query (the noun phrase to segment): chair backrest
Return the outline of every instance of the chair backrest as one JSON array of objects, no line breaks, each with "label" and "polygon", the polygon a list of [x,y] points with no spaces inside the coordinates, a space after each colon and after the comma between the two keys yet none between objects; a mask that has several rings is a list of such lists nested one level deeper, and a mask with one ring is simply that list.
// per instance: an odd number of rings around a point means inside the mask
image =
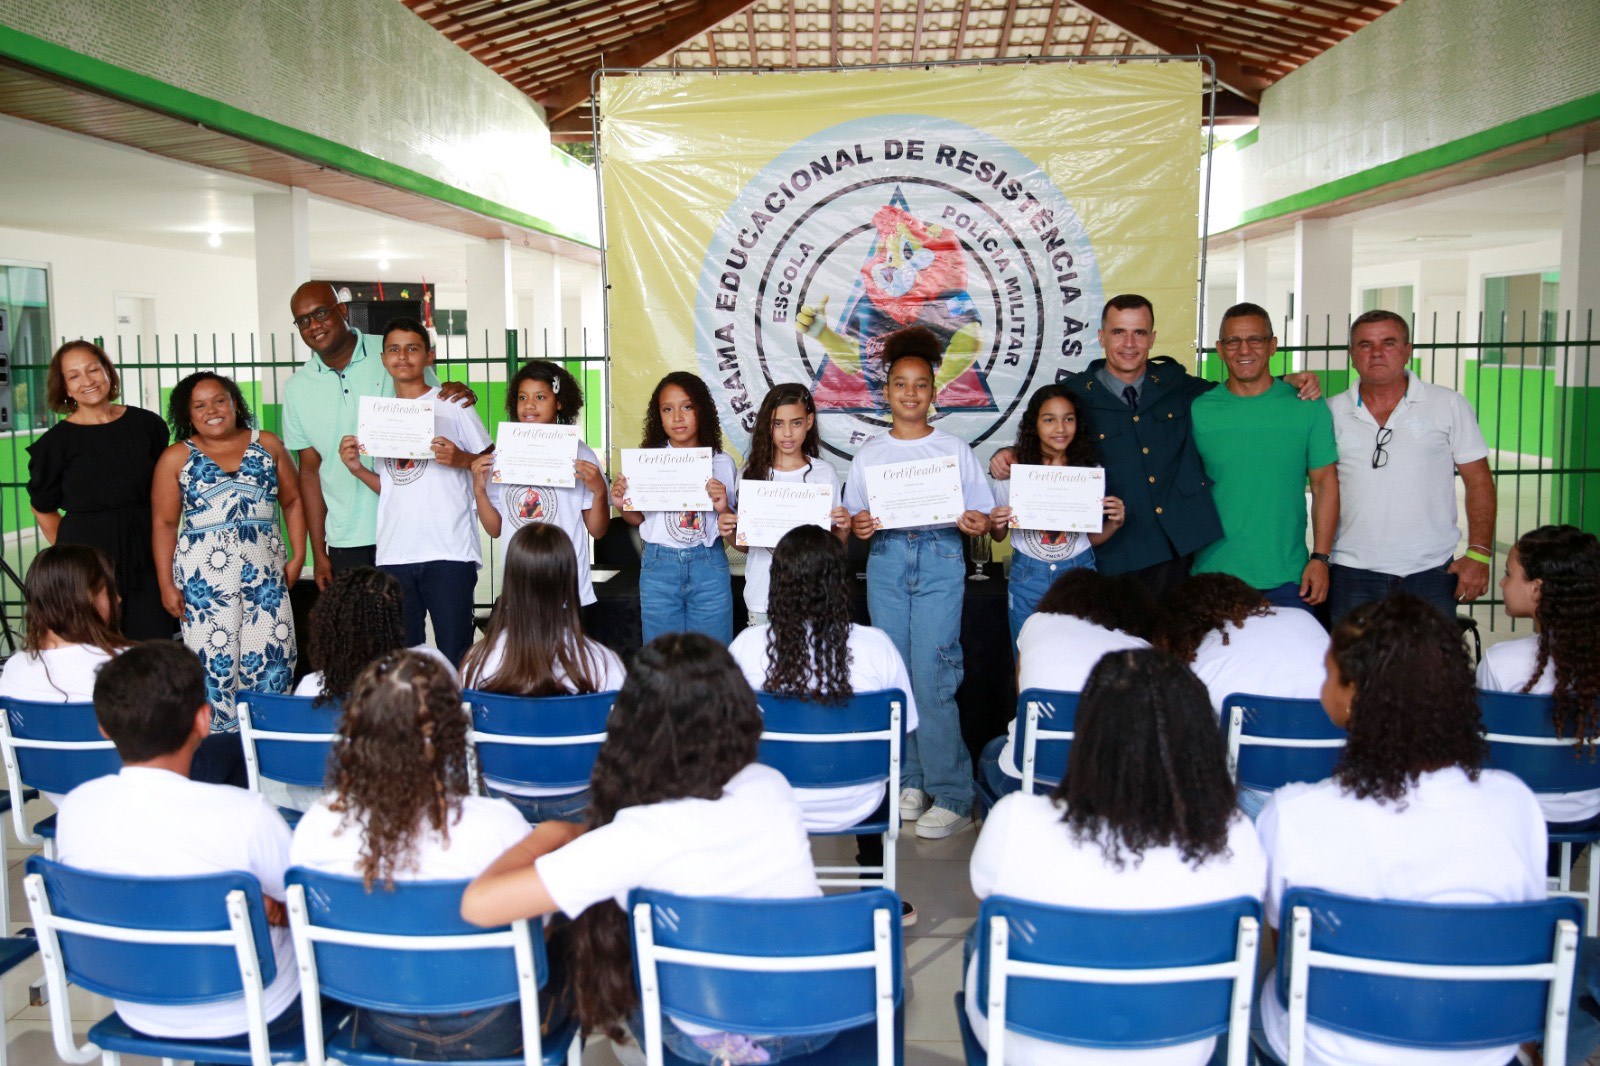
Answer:
[{"label": "chair backrest", "polygon": [[1246,1054],[1259,932],[1260,902],[1244,897],[1203,905],[1160,910],[1114,911],[1071,908],[994,895],[980,904],[977,1002],[988,1019],[990,1062],[1003,1062],[1005,1031],[1081,1047],[1130,1050],[1174,1046],[1230,1032],[1230,1047],[1241,1064]]},{"label": "chair backrest", "polygon": [[0,740],[9,779],[15,770],[16,779],[9,782],[14,797],[25,787],[63,795],[87,780],[118,773],[123,765],[111,741],[100,732],[92,702],[63,703],[41,702],[7,698],[0,701],[5,713],[0,718]]},{"label": "chair backrest", "polygon": [[1290,1012],[1291,1062],[1298,1046],[1302,1055],[1306,1022],[1350,1036],[1404,1047],[1459,1050],[1494,1048],[1543,1037],[1546,1061],[1563,1062],[1569,1000],[1583,907],[1574,899],[1494,904],[1439,904],[1360,899],[1301,887],[1286,893],[1281,906],[1280,955],[1275,993]]},{"label": "chair backrest", "polygon": [[330,755],[342,713],[342,704],[334,701],[318,706],[315,697],[249,691],[239,693],[236,705],[250,788],[259,791],[261,778],[265,778],[291,785],[319,788],[325,787]]},{"label": "chair backrest", "polygon": [[855,693],[845,704],[830,705],[757,691],[757,700],[763,716],[763,730],[757,760],[782,772],[793,787],[814,788],[872,784],[893,778],[897,796],[903,719],[906,696],[900,689]]},{"label": "chair backrest", "polygon": [[1075,733],[1075,719],[1080,693],[1028,688],[1018,695],[1014,749],[1021,769],[1023,793],[1033,793],[1035,784],[1053,788],[1066,776],[1067,763]]},{"label": "chair backrest", "polygon": [[1239,786],[1269,791],[1290,783],[1320,781],[1330,777],[1342,754],[1348,735],[1329,720],[1318,699],[1287,698],[1235,693],[1228,695],[1223,704],[1230,770]]},{"label": "chair backrest", "polygon": [[1535,793],[1562,793],[1600,788],[1600,753],[1579,754],[1575,738],[1557,739],[1552,713],[1554,704],[1552,696],[1480,691],[1477,699],[1490,752],[1484,765],[1513,773]]},{"label": "chair backrest", "polygon": [[894,1013],[902,995],[901,906],[898,895],[882,888],[793,901],[685,897],[645,890],[629,893],[635,965],[645,1017],[647,1055],[653,1063],[661,1061],[661,1015],[732,1032],[789,1035],[842,1030],[875,1023],[879,1065],[888,1066],[895,1061]]},{"label": "chair backrest", "polygon": [[473,726],[471,738],[477,753],[480,770],[485,779],[529,787],[585,789],[588,785],[597,753],[605,738],[606,723],[617,692],[611,691],[568,696],[522,697],[467,689],[462,697],[470,707]]}]

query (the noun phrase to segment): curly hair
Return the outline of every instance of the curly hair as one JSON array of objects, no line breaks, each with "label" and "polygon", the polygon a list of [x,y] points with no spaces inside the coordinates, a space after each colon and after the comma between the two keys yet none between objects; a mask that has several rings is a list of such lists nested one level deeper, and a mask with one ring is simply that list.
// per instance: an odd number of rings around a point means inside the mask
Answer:
[{"label": "curly hair", "polygon": [[[24,584],[25,624],[23,651],[36,656],[50,645],[51,638],[77,645],[91,646],[111,655],[132,645],[121,635],[116,619],[119,602],[113,563],[100,549],[86,545],[58,544],[41,550],[29,566]],[[102,617],[95,601],[104,593],[113,612],[110,621]]]},{"label": "curly hair", "polygon": [[328,809],[345,816],[343,823],[360,827],[362,838],[358,867],[368,890],[380,879],[391,890],[397,872],[417,870],[416,838],[425,825],[449,843],[449,822],[458,815],[471,787],[468,752],[469,719],[462,710],[460,691],[447,667],[432,656],[413,651],[395,651],[380,658],[360,671],[344,708],[330,762],[333,795]]},{"label": "curly hair", "polygon": [[820,457],[820,434],[815,421],[816,410],[813,396],[807,387],[798,383],[782,383],[772,387],[763,399],[754,422],[755,430],[752,434],[749,456],[742,477],[751,480],[770,480],[774,450],[772,427],[777,411],[780,407],[799,404],[813,419],[813,424],[802,443],[800,451],[808,460],[806,470],[810,470],[810,461]]},{"label": "curly hair", "polygon": [[1399,593],[1355,608],[1333,627],[1329,655],[1339,682],[1355,687],[1347,727],[1348,741],[1333,775],[1343,790],[1360,798],[1400,802],[1419,775],[1456,765],[1475,781],[1488,751],[1482,732],[1472,668],[1456,623],[1436,608],[1411,594]]},{"label": "curly hair", "polygon": [[1041,439],[1037,428],[1043,405],[1051,399],[1065,400],[1071,406],[1076,426],[1074,434],[1066,449],[1064,460],[1067,466],[1091,467],[1101,465],[1087,410],[1067,387],[1061,384],[1046,384],[1033,393],[1018,424],[1017,434],[1013,447],[1016,463],[1038,465],[1044,462]]},{"label": "curly hair", "polygon": [[229,396],[234,405],[236,413],[235,429],[251,429],[255,424],[253,415],[238,385],[233,379],[211,371],[198,371],[183,378],[173,389],[169,398],[167,413],[167,421],[172,430],[174,442],[180,442],[190,439],[196,432],[190,409],[194,389],[203,381],[213,381],[219,384]]},{"label": "curly hair", "polygon": [[642,448],[667,447],[668,441],[660,410],[662,392],[669,386],[676,386],[687,394],[696,418],[696,439],[698,447],[710,447],[714,453],[723,451],[723,441],[719,415],[705,382],[697,375],[689,372],[678,371],[667,374],[657,385],[651,396],[646,412],[641,443]]},{"label": "curly hair", "polygon": [[943,362],[945,346],[933,330],[925,326],[913,325],[894,331],[883,338],[878,357],[885,371],[891,371],[897,362],[905,358],[916,358],[925,361],[932,372],[937,372]]},{"label": "curly hair", "polygon": [[558,424],[570,425],[575,423],[584,401],[582,391],[575,377],[564,367],[548,360],[539,359],[526,362],[508,382],[506,393],[506,407],[508,419],[518,421],[518,390],[524,382],[537,381],[549,386],[556,400],[556,420]]},{"label": "curly hair", "polygon": [[1155,635],[1158,624],[1157,605],[1145,587],[1127,576],[1110,576],[1090,568],[1075,568],[1060,575],[1041,599],[1036,609],[1039,613],[1071,615],[1107,629],[1117,630],[1148,641]]},{"label": "curly hair", "polygon": [[322,672],[323,690],[317,701],[319,705],[341,701],[349,696],[357,676],[374,660],[386,654],[406,647],[402,593],[399,582],[391,575],[373,567],[361,566],[340,573],[319,597],[311,613],[309,648],[312,660]]},{"label": "curly hair", "polygon": [[781,538],[772,557],[770,602],[783,605],[783,609],[772,614],[767,636],[768,668],[763,689],[774,694],[809,699],[828,704],[842,704],[851,697],[851,600],[850,575],[845,548],[830,532],[807,524],[792,529]]},{"label": "curly hair", "polygon": [[[604,681],[604,664],[589,650],[581,622],[576,557],[572,542],[564,529],[538,521],[519,528],[508,542],[502,591],[482,639],[467,650],[460,673],[468,686],[494,692],[533,697],[598,692]],[[486,661],[497,651],[501,659],[493,675],[485,675]]]},{"label": "curly hair", "polygon": [[1514,547],[1528,580],[1541,582],[1534,617],[1538,627],[1537,659],[1533,672],[1521,690],[1531,692],[1550,664],[1554,664],[1553,717],[1558,737],[1578,737],[1579,753],[1593,756],[1600,727],[1600,539],[1571,525],[1545,525],[1523,535]]},{"label": "curly hair", "polygon": [[[614,705],[592,775],[589,827],[607,826],[625,808],[687,798],[718,799],[733,776],[756,759],[762,722],[753,691],[725,647],[704,634],[685,632],[659,636],[641,649]],[[622,1023],[637,1007],[638,999],[633,980],[628,917],[612,900],[591,905],[575,920],[572,939],[574,988],[578,1013],[588,1031],[602,1031],[619,1043],[629,1040]]]},{"label": "curly hair", "polygon": [[1129,855],[1139,862],[1148,848],[1173,846],[1192,867],[1228,852],[1229,825],[1235,813],[1236,787],[1227,769],[1226,746],[1204,685],[1177,658],[1153,648],[1107,653],[1091,671],[1080,698],[1067,773],[1051,797],[1067,809],[1063,819],[1079,843],[1099,842],[1106,861],[1121,869]]},{"label": "curly hair", "polygon": [[65,342],[54,352],[48,367],[46,379],[46,399],[51,410],[60,413],[70,413],[77,410],[78,402],[68,395],[62,365],[65,356],[73,350],[85,350],[96,358],[104,370],[108,385],[107,401],[114,402],[120,398],[120,377],[108,354],[101,346],[90,341],[81,339]]},{"label": "curly hair", "polygon": [[1262,593],[1234,575],[1222,573],[1206,573],[1190,576],[1171,591],[1163,605],[1163,618],[1157,643],[1185,663],[1193,663],[1199,646],[1211,632],[1221,631],[1223,644],[1229,643],[1228,627],[1242,628],[1247,618],[1268,615],[1273,609]]}]

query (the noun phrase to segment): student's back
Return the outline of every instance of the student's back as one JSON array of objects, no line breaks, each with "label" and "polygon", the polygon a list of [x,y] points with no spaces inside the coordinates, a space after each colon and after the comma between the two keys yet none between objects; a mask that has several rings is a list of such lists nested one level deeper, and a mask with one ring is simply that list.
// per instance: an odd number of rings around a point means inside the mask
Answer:
[{"label": "student's back", "polygon": [[1327,650],[1328,634],[1308,611],[1295,608],[1269,608],[1265,614],[1247,617],[1240,626],[1210,632],[1196,650],[1191,668],[1208,689],[1214,709],[1221,716],[1226,696],[1236,693],[1299,699],[1316,699],[1323,681],[1323,659]]}]

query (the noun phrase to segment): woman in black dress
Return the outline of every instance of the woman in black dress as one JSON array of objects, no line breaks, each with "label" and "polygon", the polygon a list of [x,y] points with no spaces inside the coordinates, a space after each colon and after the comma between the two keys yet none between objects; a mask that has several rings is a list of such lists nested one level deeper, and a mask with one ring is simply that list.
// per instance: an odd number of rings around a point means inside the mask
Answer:
[{"label": "woman in black dress", "polygon": [[151,550],[151,486],[155,463],[169,442],[166,423],[155,413],[117,403],[121,382],[105,350],[82,339],[63,344],[51,359],[46,386],[50,408],[67,415],[29,447],[29,501],[40,529],[52,544],[86,544],[102,549],[114,562],[122,607],[122,633],[135,640],[171,637],[177,624],[162,606]]}]

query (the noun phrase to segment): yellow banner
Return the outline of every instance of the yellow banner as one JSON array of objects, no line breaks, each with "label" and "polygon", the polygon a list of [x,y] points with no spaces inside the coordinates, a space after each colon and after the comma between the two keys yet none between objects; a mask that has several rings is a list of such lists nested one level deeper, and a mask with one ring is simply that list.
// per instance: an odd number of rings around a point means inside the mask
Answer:
[{"label": "yellow banner", "polygon": [[633,447],[654,385],[669,370],[694,370],[710,385],[729,451],[744,455],[761,399],[774,384],[798,380],[813,389],[826,455],[842,470],[862,440],[887,428],[882,373],[872,357],[888,332],[917,323],[933,329],[946,344],[935,424],[970,441],[983,457],[1014,439],[1016,419],[1033,390],[1102,357],[1096,335],[1104,299],[1124,291],[1144,294],[1157,308],[1157,352],[1192,361],[1198,267],[1201,70],[1196,62],[1044,64],[878,71],[609,77],[602,81],[600,137],[613,385],[613,440]]}]

